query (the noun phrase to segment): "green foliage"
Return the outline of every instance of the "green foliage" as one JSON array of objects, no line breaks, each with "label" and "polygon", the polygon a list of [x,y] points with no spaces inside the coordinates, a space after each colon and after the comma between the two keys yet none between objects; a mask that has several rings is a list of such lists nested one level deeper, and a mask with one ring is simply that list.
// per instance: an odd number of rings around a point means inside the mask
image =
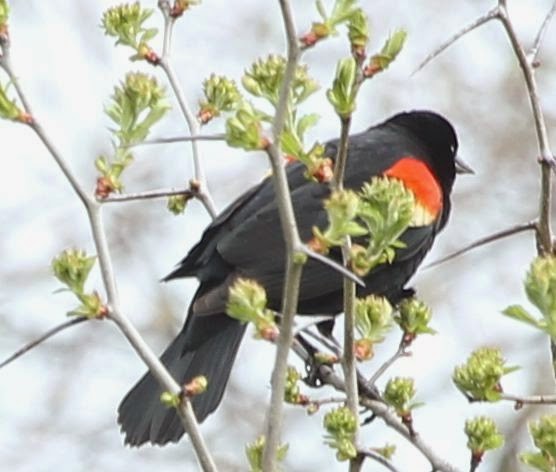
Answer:
[{"label": "green foliage", "polygon": [[167,207],[169,211],[175,215],[183,214],[187,206],[187,204],[192,197],[188,193],[183,195],[173,195],[168,198]]},{"label": "green foliage", "polygon": [[211,76],[203,82],[203,88],[204,98],[199,102],[200,108],[198,114],[199,120],[204,124],[211,120],[212,118],[220,116],[221,113],[234,111],[238,106],[242,97],[234,81],[224,76],[218,76],[212,73]]},{"label": "green foliage", "polygon": [[[263,453],[266,442],[265,436],[259,436],[254,442],[246,445],[245,451],[250,467],[250,472],[263,472]],[[289,448],[288,444],[283,444],[278,447],[276,454],[276,458],[278,462],[283,462],[287,454]],[[281,468],[278,468],[276,472],[280,472]]]},{"label": "green foliage", "polygon": [[455,367],[453,374],[453,380],[458,389],[471,400],[494,402],[500,399],[502,391],[501,380],[503,376],[518,369],[519,368],[514,366],[508,367],[499,349],[484,347],[476,350],[470,355],[465,364]]},{"label": "green foliage", "polygon": [[360,10],[357,6],[357,0],[336,0],[331,11],[328,15],[321,0],[316,0],[316,7],[322,21],[317,22],[313,22],[310,32],[300,39],[301,43],[306,47],[312,46],[317,42],[330,36],[338,34],[337,27],[342,24],[350,22],[352,18],[357,15]]},{"label": "green foliage", "polygon": [[408,299],[404,299],[400,304],[398,308],[398,312],[394,317],[395,322],[398,324],[404,333],[404,336],[408,337],[407,341],[410,341],[420,334],[436,334],[435,330],[429,327],[429,324],[432,317],[432,310],[423,302],[415,298]]},{"label": "green foliage", "polygon": [[394,408],[398,416],[404,418],[410,415],[412,410],[422,405],[422,403],[414,402],[413,399],[416,393],[414,385],[414,380],[411,378],[396,377],[389,380],[385,388],[383,396],[386,403]]},{"label": "green foliage", "polygon": [[6,29],[8,21],[9,15],[9,6],[7,2],[7,0],[0,0],[0,33],[4,30]]},{"label": "green foliage", "polygon": [[524,452],[519,455],[520,461],[529,466],[541,472],[554,472],[556,469],[556,415],[547,415],[542,417],[538,421],[529,423],[530,433],[533,439],[533,441],[539,452]]},{"label": "green foliage", "polygon": [[267,302],[266,293],[263,287],[253,280],[238,278],[230,288],[226,309],[226,313],[231,317],[245,323],[252,322],[256,329],[256,335],[261,338],[269,340],[277,339],[278,329],[274,321],[274,313],[266,308]]},{"label": "green foliage", "polygon": [[306,395],[302,394],[298,383],[301,378],[301,374],[292,366],[288,366],[286,376],[286,384],[285,388],[284,397],[285,402],[293,404],[302,405],[306,405],[309,401]]},{"label": "green foliage", "polygon": [[366,228],[369,236],[366,248],[359,245],[353,245],[351,256],[352,269],[360,276],[364,276],[377,265],[386,262],[391,263],[395,257],[395,250],[403,247],[403,243],[399,239],[402,234],[410,225],[415,207],[415,199],[413,193],[405,187],[401,181],[384,177],[374,177],[370,183],[366,183],[360,193],[361,202],[358,211],[358,216]]},{"label": "green foliage", "polygon": [[157,35],[157,28],[145,28],[143,25],[148,18],[152,15],[153,10],[149,9],[143,9],[138,1],[132,4],[124,4],[110,8],[104,12],[102,19],[102,26],[106,35],[116,38],[116,44],[128,46],[137,52],[129,59],[134,60],[148,59],[152,57],[152,49],[147,43]]},{"label": "green foliage", "polygon": [[353,57],[340,59],[337,65],[335,77],[333,83],[332,88],[327,91],[327,97],[329,101],[333,106],[336,113],[342,118],[348,118],[355,111],[357,87],[356,88],[357,69],[357,63]]},{"label": "green foliage", "polygon": [[359,360],[367,360],[374,356],[374,345],[383,341],[386,334],[392,327],[392,315],[393,311],[392,307],[386,298],[373,295],[362,298],[357,298],[355,302],[355,326],[360,338],[356,342],[355,351],[356,355]]},{"label": "green foliage", "polygon": [[78,307],[68,313],[68,315],[81,316],[92,318],[98,318],[106,315],[106,308],[103,304],[97,292],[86,293],[84,287],[90,272],[96,260],[96,256],[87,256],[84,250],[70,249],[66,249],[52,260],[52,269],[55,277],[67,287],[78,299],[81,303]]},{"label": "green foliage", "polygon": [[267,115],[257,110],[248,102],[244,100],[241,104],[235,114],[226,121],[226,141],[229,146],[241,148],[247,151],[256,150],[260,150],[266,148],[268,144],[268,140],[263,135],[261,121],[267,118]]},{"label": "green foliage", "polygon": [[468,439],[467,446],[475,457],[480,458],[487,451],[500,448],[504,443],[504,437],[499,431],[493,420],[487,417],[481,416],[466,421],[464,431]]},{"label": "green foliage", "polygon": [[114,144],[114,154],[112,158],[105,156],[99,156],[94,163],[101,176],[98,181],[96,193],[98,197],[104,198],[114,191],[120,191],[123,186],[120,180],[120,176],[133,160],[133,156],[129,146],[142,141],[147,137],[151,129],[163,116],[169,109],[165,97],[165,90],[159,86],[155,78],[141,72],[127,73],[124,81],[114,89],[110,104],[106,107],[105,112],[117,127],[112,130],[117,140]]},{"label": "green foliage", "polygon": [[364,69],[364,76],[369,78],[387,69],[396,58],[401,51],[405,43],[407,36],[407,34],[405,30],[400,29],[391,34],[389,38],[385,42],[384,46],[380,52],[372,56]]},{"label": "green foliage", "polygon": [[530,314],[526,309],[519,305],[512,305],[506,308],[503,313],[510,317],[526,323],[538,329],[547,333],[552,339],[556,339],[556,257],[551,255],[544,255],[534,259],[527,274],[524,284],[525,289],[528,299],[539,311],[542,317],[539,319]]},{"label": "green foliage", "polygon": [[328,434],[325,437],[326,444],[337,451],[336,456],[339,461],[344,461],[354,458],[357,454],[357,450],[354,442],[355,434],[357,430],[357,420],[351,411],[346,407],[340,407],[327,413],[324,418],[323,424]]},{"label": "green foliage", "polygon": [[348,21],[348,37],[353,51],[358,55],[363,55],[369,38],[369,29],[367,16],[361,8],[357,8],[351,15]]},{"label": "green foliage", "polygon": [[173,394],[169,391],[165,391],[161,393],[160,398],[160,402],[165,406],[168,408],[178,408],[181,402],[181,398],[179,394]]},{"label": "green foliage", "polygon": [[0,118],[9,120],[14,121],[21,121],[21,119],[24,114],[17,104],[15,99],[10,99],[8,93],[8,87],[3,87],[0,83]]}]

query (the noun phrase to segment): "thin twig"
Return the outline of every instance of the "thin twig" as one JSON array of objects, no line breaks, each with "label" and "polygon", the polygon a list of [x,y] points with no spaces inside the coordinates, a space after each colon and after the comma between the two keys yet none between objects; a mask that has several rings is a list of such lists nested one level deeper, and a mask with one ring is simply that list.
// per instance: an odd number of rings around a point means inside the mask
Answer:
[{"label": "thin twig", "polygon": [[535,67],[537,66],[538,56],[540,49],[544,36],[553,17],[556,12],[556,1],[555,1],[546,16],[539,30],[535,39],[532,47],[528,54],[528,59],[531,64]]},{"label": "thin twig", "polygon": [[286,34],[287,46],[287,61],[275,115],[272,124],[272,140],[267,149],[272,169],[272,175],[283,234],[287,251],[287,259],[282,304],[282,320],[271,381],[271,399],[266,418],[266,443],[263,453],[262,470],[271,471],[276,470],[276,453],[279,446],[281,433],[283,402],[288,355],[293,339],[293,319],[297,308],[302,270],[302,263],[295,257],[297,249],[302,246],[298,231],[287,179],[279,144],[286,117],[291,88],[300,54],[291,6],[288,0],[278,0]]},{"label": "thin twig", "polygon": [[[168,2],[160,1],[159,6],[164,18],[164,29],[163,52],[159,64],[165,73],[176,98],[178,105],[187,124],[191,135],[195,136],[199,135],[199,124],[194,114],[191,110],[182,88],[178,80],[170,60],[171,40],[175,19],[170,14],[169,6]],[[212,218],[216,218],[217,212],[211,196],[207,189],[206,179],[201,161],[197,140],[192,140],[191,143],[194,166],[194,176],[199,188],[197,194],[197,198],[201,201]]]},{"label": "thin twig", "polygon": [[552,404],[556,404],[556,394],[544,395],[522,396],[504,393],[502,393],[500,397],[504,400],[515,402],[515,408],[517,409],[521,408],[524,404],[546,404],[544,405]]},{"label": "thin twig", "polygon": [[522,223],[489,235],[479,239],[467,245],[460,249],[430,263],[424,266],[422,270],[434,267],[458,257],[468,252],[485,245],[525,231],[534,230],[537,228],[537,221],[529,221],[531,222]]},{"label": "thin twig", "polygon": [[83,322],[90,319],[86,317],[77,317],[63,323],[47,331],[43,334],[37,338],[28,343],[18,350],[6,359],[0,363],[0,369],[6,366],[37,346],[50,338],[60,332],[75,325]]},{"label": "thin twig", "polygon": [[392,472],[400,472],[400,470],[393,465],[392,462],[387,459],[383,456],[377,452],[370,449],[359,449],[358,454],[368,458],[380,464]]},{"label": "thin twig", "polygon": [[499,13],[498,5],[485,14],[479,17],[460,30],[430,53],[417,67],[413,72],[412,76],[425,67],[428,63],[434,59],[454,43],[462,37],[480,26],[498,17]]},{"label": "thin twig", "polygon": [[318,253],[304,245],[297,250],[303,253],[312,258],[330,267],[360,286],[364,287],[365,285],[364,281],[350,270],[344,266],[338,263],[332,259]]},{"label": "thin twig", "polygon": [[101,203],[117,203],[131,201],[137,201],[175,196],[184,195],[190,197],[194,197],[194,192],[188,188],[186,189],[163,189],[140,192],[136,193],[114,194],[100,200]]},{"label": "thin twig", "polygon": [[217,134],[209,135],[176,136],[176,137],[161,138],[157,138],[149,140],[145,140],[140,142],[130,144],[128,147],[131,148],[137,147],[145,145],[151,145],[166,144],[186,142],[199,141],[222,141],[226,139],[226,135],[221,133]]},{"label": "thin twig", "polygon": [[389,368],[399,359],[403,357],[411,356],[411,352],[407,351],[404,339],[402,339],[396,352],[382,364],[372,376],[368,383],[373,386],[377,381],[386,371]]}]

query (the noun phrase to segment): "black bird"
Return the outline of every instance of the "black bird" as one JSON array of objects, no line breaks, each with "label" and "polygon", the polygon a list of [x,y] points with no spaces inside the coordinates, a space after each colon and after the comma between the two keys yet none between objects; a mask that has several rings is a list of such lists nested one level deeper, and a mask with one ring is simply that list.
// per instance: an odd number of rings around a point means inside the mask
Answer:
[{"label": "black bird", "polygon": [[[192,399],[192,405],[199,421],[203,421],[219,405],[246,326],[226,315],[225,310],[230,284],[239,276],[256,280],[266,289],[269,308],[280,311],[285,259],[285,249],[272,182],[268,178],[246,192],[224,210],[206,229],[200,241],[164,280],[185,277],[197,277],[200,283],[191,303],[184,327],[162,355],[161,359],[178,383],[184,383],[200,374],[208,378],[208,390]],[[470,172],[456,157],[458,142],[454,129],[444,117],[429,111],[413,111],[398,114],[383,122],[349,138],[348,157],[345,174],[345,187],[357,190],[374,176],[385,175],[402,180],[414,193],[420,210],[418,220],[402,236],[405,248],[397,250],[394,262],[376,267],[364,279],[365,287],[358,287],[358,296],[373,294],[387,296],[393,304],[403,298],[405,285],[431,247],[436,235],[446,224],[450,211],[450,195],[457,171]],[[146,373],[120,403],[118,420],[124,432],[126,444],[138,446],[148,441],[157,445],[179,440],[185,432],[175,410],[162,405],[160,401],[161,388],[151,373]],[[310,259],[304,267],[297,313],[307,315],[336,315],[343,310],[342,276],[328,266]],[[330,193],[330,185],[308,181],[304,176],[304,166],[297,163],[288,165],[287,174],[301,239],[307,241],[311,238],[313,225],[324,229],[328,223],[322,202]],[[338,139],[326,143],[326,156],[336,156]]]}]

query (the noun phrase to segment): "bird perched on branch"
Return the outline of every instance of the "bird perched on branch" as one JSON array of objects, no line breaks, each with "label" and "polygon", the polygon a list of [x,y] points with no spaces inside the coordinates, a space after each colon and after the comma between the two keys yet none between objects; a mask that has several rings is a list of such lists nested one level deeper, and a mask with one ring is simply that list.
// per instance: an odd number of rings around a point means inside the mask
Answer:
[{"label": "bird perched on branch", "polygon": [[[206,229],[200,241],[164,280],[195,276],[200,283],[191,303],[184,327],[161,356],[161,360],[179,384],[183,384],[202,374],[209,380],[206,392],[192,398],[192,405],[198,419],[202,421],[217,408],[223,395],[246,325],[226,314],[226,305],[230,286],[238,277],[253,278],[265,288],[270,309],[280,311],[286,257],[284,241],[272,181],[268,178],[246,192],[224,210]],[[385,176],[399,180],[411,191],[425,216],[422,221],[409,227],[400,237],[405,246],[397,250],[392,261],[377,266],[362,278],[366,286],[357,288],[357,296],[372,294],[385,296],[394,304],[404,297],[404,287],[431,247],[438,232],[446,225],[450,211],[450,196],[456,172],[470,172],[469,168],[456,158],[458,143],[454,129],[444,117],[429,111],[414,111],[399,114],[361,133],[350,136],[344,183],[345,188],[358,190],[374,176]],[[175,409],[165,407],[160,400],[162,389],[150,372],[146,374],[126,396],[120,405],[118,420],[125,434],[125,443],[136,446],[149,442],[159,445],[178,440],[185,432]],[[336,315],[343,311],[342,274],[321,262],[311,259],[304,265],[297,313],[304,315]],[[287,166],[287,175],[300,236],[304,242],[311,238],[313,227],[323,228],[328,221],[322,202],[330,195],[330,185],[309,180],[304,175],[304,166],[298,162]],[[338,140],[326,143],[325,155],[333,158],[337,153]],[[329,255],[341,262],[340,251]]]}]

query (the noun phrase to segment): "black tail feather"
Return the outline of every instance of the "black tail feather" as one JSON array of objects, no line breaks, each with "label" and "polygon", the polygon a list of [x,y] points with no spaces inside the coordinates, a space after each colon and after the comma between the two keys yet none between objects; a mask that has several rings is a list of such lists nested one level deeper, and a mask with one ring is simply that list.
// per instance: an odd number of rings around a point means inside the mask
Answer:
[{"label": "black tail feather", "polygon": [[[182,384],[196,376],[203,375],[208,378],[208,387],[205,392],[193,398],[192,405],[199,422],[216,409],[220,402],[246,326],[224,314],[201,316],[194,316],[190,314],[183,329],[161,356],[161,360],[178,383]],[[126,396],[121,403],[118,410],[118,422],[126,436],[125,443],[136,447],[148,441],[161,445],[179,440],[184,433],[183,427],[175,410],[164,406],[160,401],[162,390],[155,378],[148,371]]]}]

